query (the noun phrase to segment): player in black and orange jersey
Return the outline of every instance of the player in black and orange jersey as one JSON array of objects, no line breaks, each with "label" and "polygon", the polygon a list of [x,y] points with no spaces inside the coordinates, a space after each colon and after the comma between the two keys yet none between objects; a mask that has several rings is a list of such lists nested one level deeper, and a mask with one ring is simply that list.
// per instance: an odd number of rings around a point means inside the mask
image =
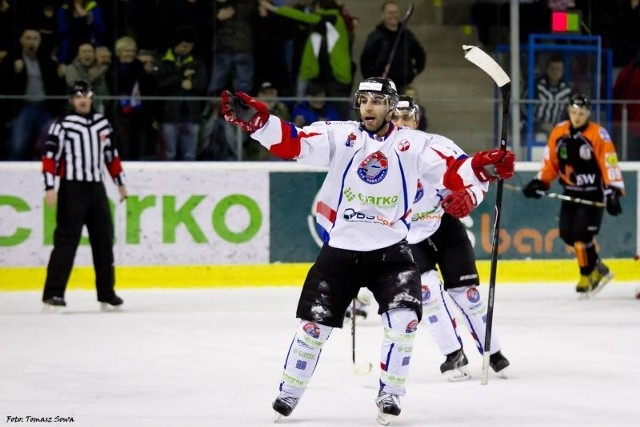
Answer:
[{"label": "player in black and orange jersey", "polygon": [[[619,167],[615,146],[605,128],[590,120],[591,102],[585,94],[573,94],[568,107],[569,120],[557,124],[550,134],[545,151],[542,167],[534,179],[527,184],[523,191],[526,197],[539,198],[549,189],[552,181],[558,177],[566,196],[602,203],[606,198],[606,211],[613,216],[621,214],[620,197],[624,195],[624,185],[621,171]],[[613,276],[608,267],[600,260],[593,239],[598,232],[602,221],[604,207],[563,201],[561,207],[559,225],[560,236],[566,244],[574,248],[580,269],[580,278],[576,288],[577,292],[590,294],[602,288]]]}]

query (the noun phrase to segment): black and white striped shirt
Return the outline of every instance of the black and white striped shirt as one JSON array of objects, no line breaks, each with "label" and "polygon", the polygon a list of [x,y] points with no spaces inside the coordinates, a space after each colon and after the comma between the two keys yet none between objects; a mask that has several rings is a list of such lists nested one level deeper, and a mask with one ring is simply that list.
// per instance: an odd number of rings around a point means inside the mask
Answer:
[{"label": "black and white striped shirt", "polygon": [[548,123],[554,125],[563,120],[563,115],[568,104],[572,91],[571,86],[562,79],[555,87],[550,84],[545,76],[536,82],[536,99],[542,102],[535,105],[535,119],[540,122]]},{"label": "black and white striped shirt", "polygon": [[45,189],[54,189],[55,175],[59,175],[63,180],[81,182],[101,182],[105,164],[110,175],[117,185],[124,185],[124,174],[118,153],[111,140],[112,128],[106,117],[96,112],[85,115],[70,114],[55,122],[50,126],[45,144],[45,152],[43,158],[43,172]]}]

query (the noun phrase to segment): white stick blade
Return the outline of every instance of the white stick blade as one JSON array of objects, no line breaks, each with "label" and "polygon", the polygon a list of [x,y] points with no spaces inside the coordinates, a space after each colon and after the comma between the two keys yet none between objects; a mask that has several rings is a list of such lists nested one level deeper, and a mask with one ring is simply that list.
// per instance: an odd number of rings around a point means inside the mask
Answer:
[{"label": "white stick blade", "polygon": [[500,88],[510,82],[510,78],[506,73],[496,62],[492,57],[478,47],[474,46],[463,45],[463,49],[465,52],[465,58],[487,73],[495,82]]}]

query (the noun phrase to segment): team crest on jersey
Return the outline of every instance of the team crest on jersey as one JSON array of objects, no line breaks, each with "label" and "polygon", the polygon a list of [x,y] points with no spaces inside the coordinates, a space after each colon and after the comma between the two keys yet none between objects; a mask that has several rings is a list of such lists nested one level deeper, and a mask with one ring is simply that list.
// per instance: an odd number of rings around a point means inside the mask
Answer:
[{"label": "team crest on jersey", "polygon": [[398,143],[398,150],[401,152],[407,151],[410,147],[410,144],[408,140],[404,139]]},{"label": "team crest on jersey", "polygon": [[471,287],[466,291],[467,299],[472,303],[478,303],[480,299],[480,294],[476,287]]},{"label": "team crest on jersey", "polygon": [[413,320],[407,324],[406,329],[406,333],[412,333],[416,331],[417,329],[418,321],[414,319],[415,320]]},{"label": "team crest on jersey", "polygon": [[372,184],[376,184],[382,181],[386,177],[388,170],[388,160],[384,154],[378,151],[368,156],[359,166],[357,172],[360,178],[367,183]]},{"label": "team crest on jersey", "polygon": [[316,339],[319,338],[320,334],[320,329],[315,323],[309,322],[303,326],[303,330],[310,336]]},{"label": "team crest on jersey", "polygon": [[429,287],[426,285],[422,285],[422,300],[423,302],[429,300],[431,295],[431,293]]},{"label": "team crest on jersey", "polygon": [[421,180],[418,180],[417,188],[414,200],[414,203],[417,203],[424,195],[424,188],[422,183]]},{"label": "team crest on jersey", "polygon": [[355,134],[351,132],[347,137],[347,139],[345,142],[345,146],[349,147],[353,147],[355,143],[356,137],[356,135]]},{"label": "team crest on jersey", "polygon": [[599,134],[601,139],[606,142],[610,142],[611,140],[611,138],[607,130],[606,129],[601,127],[599,130]]},{"label": "team crest on jersey", "polygon": [[580,146],[579,153],[580,158],[584,160],[591,160],[592,156],[592,151],[589,145],[585,144],[584,144]]}]

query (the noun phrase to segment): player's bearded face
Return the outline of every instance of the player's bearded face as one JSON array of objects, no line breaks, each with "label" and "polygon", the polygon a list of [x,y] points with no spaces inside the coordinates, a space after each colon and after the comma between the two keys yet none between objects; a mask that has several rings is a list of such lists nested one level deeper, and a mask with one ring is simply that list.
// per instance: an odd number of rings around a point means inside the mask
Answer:
[{"label": "player's bearded face", "polygon": [[358,100],[361,118],[362,118],[362,122],[366,130],[373,132],[381,128],[385,123],[385,118],[389,112],[388,107],[388,100],[386,96],[376,95],[372,96],[368,94],[362,94]]}]

